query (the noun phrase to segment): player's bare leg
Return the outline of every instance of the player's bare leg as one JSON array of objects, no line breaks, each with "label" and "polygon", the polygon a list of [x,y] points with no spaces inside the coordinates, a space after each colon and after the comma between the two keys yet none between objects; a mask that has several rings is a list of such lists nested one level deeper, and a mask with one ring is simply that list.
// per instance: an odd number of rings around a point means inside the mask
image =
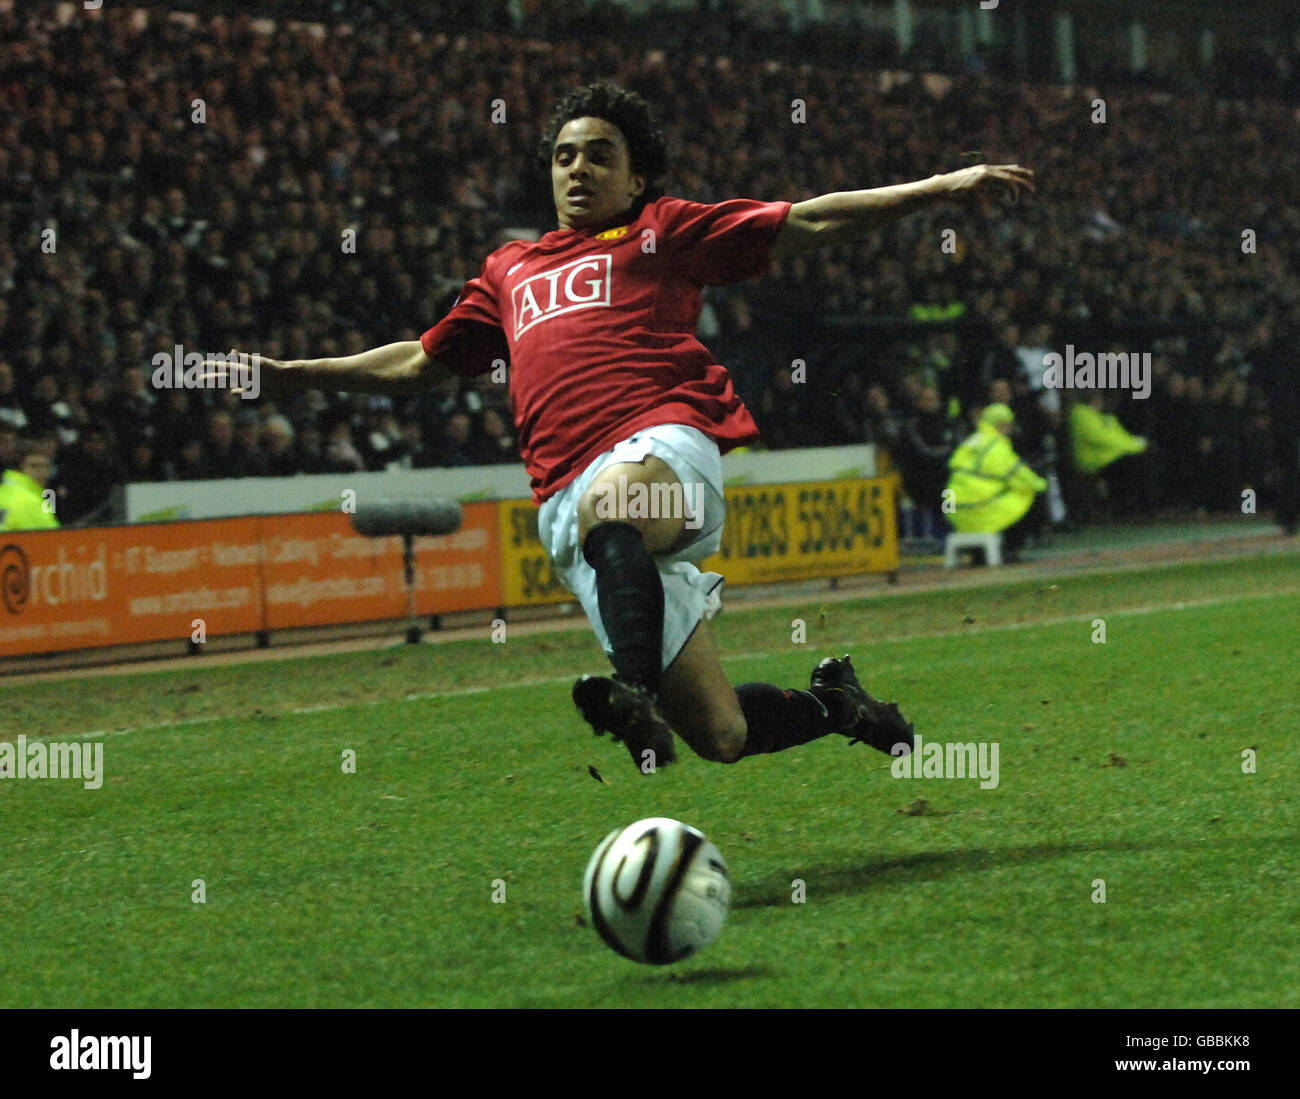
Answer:
[{"label": "player's bare leg", "polygon": [[664,675],[661,705],[670,724],[698,755],[711,761],[733,763],[745,756],[776,752],[835,733],[849,737],[852,744],[861,741],[890,754],[909,754],[913,747],[913,730],[894,704],[885,705],[872,698],[858,681],[848,657],[824,659],[813,672],[808,689],[785,689],[766,683],[748,683],[732,688],[721,664],[709,621],[702,620]]},{"label": "player's bare leg", "polygon": [[709,622],[702,619],[678,655],[664,672],[661,704],[665,717],[698,756],[711,761],[733,763],[742,757],[747,736],[746,716],[722,666]]},{"label": "player's bare leg", "polygon": [[[601,471],[579,503],[579,541],[584,547],[591,532],[599,523],[615,521],[629,523],[641,533],[643,543],[653,556],[677,551],[687,535],[685,514],[650,517],[619,512],[621,478],[624,493],[630,493],[633,484],[651,488],[659,484],[670,490],[681,483],[671,468],[655,455],[647,455],[643,462],[614,464]],[[661,491],[650,498],[674,498],[674,493]]]}]

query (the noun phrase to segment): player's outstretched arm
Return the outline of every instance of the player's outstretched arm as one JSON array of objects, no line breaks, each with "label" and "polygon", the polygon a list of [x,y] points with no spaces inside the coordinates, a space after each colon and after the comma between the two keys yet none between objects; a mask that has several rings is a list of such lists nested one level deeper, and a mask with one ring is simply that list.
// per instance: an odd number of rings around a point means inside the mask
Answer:
[{"label": "player's outstretched arm", "polygon": [[421,392],[437,382],[445,372],[445,368],[426,354],[419,340],[397,342],[345,357],[285,361],[250,355],[232,349],[223,360],[217,359],[205,361],[205,376],[229,380],[236,391],[259,389],[258,395],[272,396],[302,389],[320,389],[345,392],[366,392],[400,394]]},{"label": "player's outstretched arm", "polygon": [[793,205],[778,235],[771,257],[776,259],[852,241],[899,218],[946,200],[1005,194],[1016,200],[1022,193],[1034,191],[1032,170],[1016,165],[997,165],[982,164],[908,183],[866,190],[828,194]]}]

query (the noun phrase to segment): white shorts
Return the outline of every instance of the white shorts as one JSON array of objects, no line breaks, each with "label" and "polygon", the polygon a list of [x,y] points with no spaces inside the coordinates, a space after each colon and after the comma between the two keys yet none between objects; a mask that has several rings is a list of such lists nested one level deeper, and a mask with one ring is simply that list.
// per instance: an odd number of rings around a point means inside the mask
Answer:
[{"label": "white shorts", "polygon": [[[715,442],[695,428],[682,425],[664,425],[642,430],[594,459],[581,475],[541,505],[538,520],[540,539],[562,581],[579,600],[606,654],[613,652],[599,612],[595,570],[587,563],[579,543],[578,503],[601,471],[614,464],[641,462],[649,454],[666,462],[685,488],[688,529],[697,535],[674,554],[654,557],[664,588],[663,669],[672,663],[702,619],[710,619],[721,610],[722,575],[712,572],[701,572],[693,563],[719,551],[725,510],[720,453]],[[691,505],[699,501],[699,513],[692,514]]]}]

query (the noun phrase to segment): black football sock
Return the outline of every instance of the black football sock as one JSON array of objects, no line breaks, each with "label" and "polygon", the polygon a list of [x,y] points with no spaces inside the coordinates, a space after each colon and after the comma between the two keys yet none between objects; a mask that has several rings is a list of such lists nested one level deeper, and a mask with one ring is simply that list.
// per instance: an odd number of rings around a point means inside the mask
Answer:
[{"label": "black football sock", "polygon": [[814,688],[807,690],[785,690],[768,683],[745,683],[735,688],[749,730],[741,756],[778,752],[843,730],[851,716],[847,709],[851,704],[841,692],[825,688]]},{"label": "black football sock", "polygon": [[664,612],[663,586],[657,567],[638,530],[626,522],[611,521],[598,524],[588,534],[583,547],[584,557],[596,573],[598,602],[601,620],[613,649],[612,662],[619,679],[644,687],[657,700],[662,674],[662,647]]}]

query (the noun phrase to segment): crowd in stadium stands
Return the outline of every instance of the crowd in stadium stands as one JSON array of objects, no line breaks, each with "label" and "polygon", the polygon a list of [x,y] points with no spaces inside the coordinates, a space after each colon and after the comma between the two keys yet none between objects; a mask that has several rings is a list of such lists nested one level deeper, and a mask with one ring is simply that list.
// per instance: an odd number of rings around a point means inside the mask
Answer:
[{"label": "crowd in stadium stands", "polygon": [[[946,455],[969,433],[978,408],[1000,398],[1016,410],[1016,452],[1069,478],[1068,404],[1090,393],[1037,392],[1047,350],[1151,352],[1154,378],[1148,400],[1110,391],[1102,401],[1149,450],[1106,471],[1109,506],[1145,513],[1162,508],[1235,509],[1247,485],[1265,501],[1278,489],[1281,417],[1300,421],[1286,377],[1300,340],[1300,207],[1290,201],[1300,166],[1292,109],[1281,99],[1234,102],[1127,86],[1106,96],[1107,122],[1093,122],[1093,93],[1018,82],[978,71],[889,83],[859,62],[803,64],[799,50],[769,37],[770,59],[730,53],[720,38],[674,52],[647,48],[622,35],[550,42],[487,30],[414,38],[400,23],[372,22],[354,32],[257,31],[247,18],[135,22],[124,12],[74,18],[62,28],[25,8],[0,14],[0,469],[14,469],[34,439],[54,461],[61,522],[99,517],[112,485],[127,482],[516,462],[506,387],[488,377],[452,380],[415,399],[310,392],[280,401],[155,386],[156,356],[239,348],[283,359],[343,355],[418,335],[446,312],[462,284],[513,227],[542,233],[555,226],[548,179],[533,157],[546,110],[564,89],[595,79],[615,79],[644,93],[660,113],[675,160],[665,190],[690,199],[787,198],[893,183],[960,166],[962,153],[1028,165],[1038,172],[1039,199],[1013,212],[936,207],[855,245],[781,263],[766,280],[708,292],[700,336],[729,368],[772,448],[871,441],[887,450],[917,498],[933,499],[945,481]],[[955,231],[956,253],[939,247],[945,230]],[[806,104],[806,121],[792,121],[793,100]]]}]

